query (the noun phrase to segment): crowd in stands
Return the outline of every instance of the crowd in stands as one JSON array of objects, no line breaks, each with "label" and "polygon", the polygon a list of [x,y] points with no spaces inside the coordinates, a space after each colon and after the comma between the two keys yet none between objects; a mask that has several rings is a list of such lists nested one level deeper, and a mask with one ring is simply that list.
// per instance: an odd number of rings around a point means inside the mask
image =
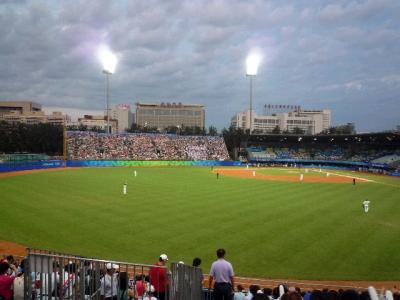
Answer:
[{"label": "crowd in stands", "polygon": [[182,136],[170,134],[152,134],[144,133],[122,134],[114,134],[110,135],[91,132],[68,132],[68,136],[67,140],[68,146],[68,158],[74,160],[109,160],[113,159],[132,160],[228,160],[229,158],[225,143],[222,137],[210,136]]},{"label": "crowd in stands", "polygon": [[[324,289],[302,290],[298,287],[284,285],[282,284],[272,288],[251,284],[246,287],[239,284],[232,291],[232,300],[400,300],[400,291],[395,287],[391,290],[382,291],[380,296],[374,288],[354,290],[356,289]],[[100,294],[107,300],[152,300],[167,299],[166,294],[161,298],[156,287],[161,279],[160,272],[155,274],[151,268],[149,274],[136,274],[132,283],[129,279],[127,272],[119,271],[119,264],[106,263],[100,273]],[[85,280],[85,295],[94,294],[94,290],[90,291],[91,281],[95,276],[87,263],[84,274],[79,273],[77,265],[71,261],[62,267],[53,264],[53,268],[58,271],[52,274],[51,283],[53,290],[53,297],[68,299],[74,299],[72,286],[78,286],[79,280]],[[11,255],[0,259],[0,299],[5,300],[24,300],[24,259],[17,260]],[[46,273],[30,273],[32,281],[32,300],[46,298],[43,293],[51,285]],[[210,300],[214,299],[213,292],[205,286],[203,290],[203,299]],[[163,253],[158,262],[152,267],[164,267],[169,258]],[[195,258],[192,265],[198,268],[201,263],[201,259]],[[63,284],[60,278],[64,278]],[[61,282],[60,286],[55,283]],[[165,274],[167,277],[167,268]]]},{"label": "crowd in stands", "polygon": [[241,285],[238,285],[235,293],[234,294],[233,300],[379,300],[377,299],[386,300],[400,300],[400,292],[396,287],[392,290],[387,290],[384,295],[379,295],[374,288],[365,289],[360,291],[353,289],[340,289],[336,290],[324,288],[325,289],[318,289],[302,291],[299,287],[289,287],[285,285],[280,285],[273,288],[262,288],[258,285],[250,285],[247,293]]},{"label": "crowd in stands", "polygon": [[[19,261],[10,254],[0,259],[0,300],[24,300],[24,295],[25,291],[24,286],[27,281],[24,276],[30,276],[31,288],[31,300],[45,299],[49,299],[49,292],[51,289],[51,296],[55,299],[81,299],[77,296],[80,294],[79,287],[84,286],[84,291],[85,299],[91,299],[92,296],[99,293],[101,299],[108,300],[159,300],[153,296],[158,295],[161,284],[159,284],[162,272],[162,268],[156,267],[150,269],[150,276],[145,274],[135,274],[133,283],[129,281],[128,273],[123,270],[119,271],[119,264],[106,263],[100,271],[100,278],[92,268],[90,262],[79,267],[77,263],[68,260],[65,266],[60,266],[59,261],[53,261],[51,275],[43,270],[48,263],[39,263],[43,266],[36,267],[42,270],[25,274],[24,266],[26,259],[22,257]],[[81,281],[84,281],[84,285],[80,285]],[[98,278],[97,283],[95,278]]]},{"label": "crowd in stands", "polygon": [[400,160],[400,151],[390,151],[386,150],[378,151],[358,151],[354,155],[354,149],[331,148],[329,149],[316,149],[294,148],[273,148],[251,147],[246,149],[250,160],[258,159],[263,160],[285,159],[308,160],[344,161],[363,162],[372,162],[386,164],[395,163]]}]

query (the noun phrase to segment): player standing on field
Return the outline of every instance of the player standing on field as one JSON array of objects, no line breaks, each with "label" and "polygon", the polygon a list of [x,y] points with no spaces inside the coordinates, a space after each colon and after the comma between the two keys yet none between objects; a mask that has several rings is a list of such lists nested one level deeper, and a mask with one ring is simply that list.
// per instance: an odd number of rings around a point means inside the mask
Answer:
[{"label": "player standing on field", "polygon": [[362,205],[366,214],[367,212],[368,214],[369,208],[370,201],[367,199],[363,201]]},{"label": "player standing on field", "polygon": [[127,193],[127,183],[124,183],[123,188],[123,194],[126,195]]}]

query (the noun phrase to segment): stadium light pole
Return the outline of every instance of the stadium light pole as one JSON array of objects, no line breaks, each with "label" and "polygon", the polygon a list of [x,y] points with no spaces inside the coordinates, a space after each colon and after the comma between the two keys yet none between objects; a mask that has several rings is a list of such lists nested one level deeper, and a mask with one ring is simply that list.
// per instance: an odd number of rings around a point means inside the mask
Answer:
[{"label": "stadium light pole", "polygon": [[110,75],[114,74],[116,67],[117,63],[117,59],[116,56],[107,48],[105,47],[101,49],[99,53],[99,57],[103,67],[103,74],[105,74],[106,78],[106,101],[107,121],[106,126],[107,130],[106,132],[107,134],[111,133],[110,126],[109,121],[110,123],[109,116],[109,112],[110,90]]},{"label": "stadium light pole", "polygon": [[254,54],[249,54],[246,60],[246,76],[249,77],[250,81],[250,97],[249,101],[250,119],[250,125],[249,123],[250,131],[250,136],[252,133],[253,121],[253,117],[252,113],[253,107],[253,79],[257,74],[258,67],[260,62],[260,58],[258,55]]}]

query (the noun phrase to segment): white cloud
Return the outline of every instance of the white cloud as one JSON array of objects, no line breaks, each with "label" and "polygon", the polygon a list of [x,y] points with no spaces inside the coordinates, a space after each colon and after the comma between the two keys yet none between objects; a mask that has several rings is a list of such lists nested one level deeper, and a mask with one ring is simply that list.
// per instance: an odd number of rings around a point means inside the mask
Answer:
[{"label": "white cloud", "polygon": [[320,10],[320,18],[324,21],[335,21],[339,19],[340,19],[346,15],[346,13],[343,7],[339,4],[329,4]]},{"label": "white cloud", "polygon": [[344,84],[344,87],[348,90],[354,90],[359,91],[361,90],[363,86],[361,81],[359,80],[353,80],[355,81],[351,81]]},{"label": "white cloud", "polygon": [[400,74],[393,74],[391,75],[385,76],[380,79],[383,83],[391,86],[400,87]]}]

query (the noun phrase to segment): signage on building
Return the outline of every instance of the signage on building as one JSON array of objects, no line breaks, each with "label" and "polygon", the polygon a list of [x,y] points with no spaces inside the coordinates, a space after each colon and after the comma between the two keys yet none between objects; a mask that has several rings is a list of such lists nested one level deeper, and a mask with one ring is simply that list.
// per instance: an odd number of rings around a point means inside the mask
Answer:
[{"label": "signage on building", "polygon": [[128,104],[120,104],[116,106],[119,108],[117,109],[130,110],[130,105]]}]

